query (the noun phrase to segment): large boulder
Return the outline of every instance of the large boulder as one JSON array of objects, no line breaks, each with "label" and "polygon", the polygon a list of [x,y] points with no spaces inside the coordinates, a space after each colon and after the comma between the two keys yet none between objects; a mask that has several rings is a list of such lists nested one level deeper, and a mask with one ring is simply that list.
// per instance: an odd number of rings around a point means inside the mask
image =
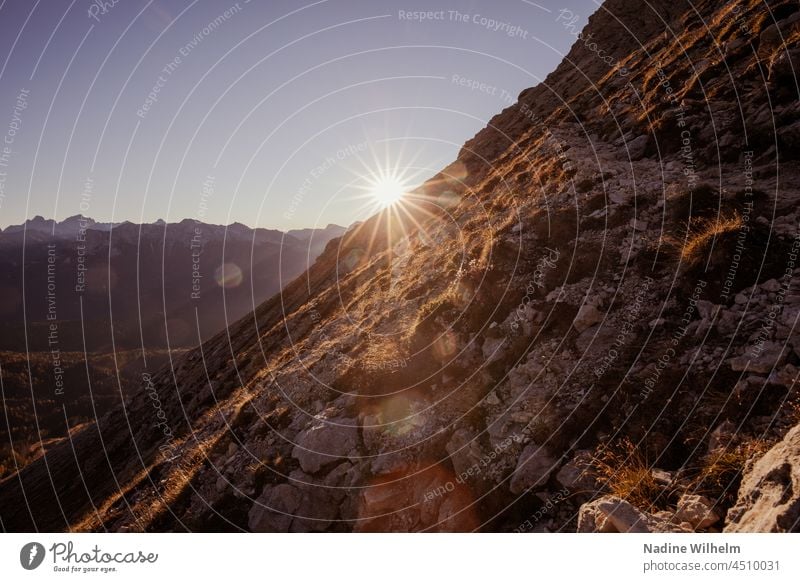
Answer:
[{"label": "large boulder", "polygon": [[678,523],[674,516],[666,512],[655,515],[640,510],[628,502],[616,496],[608,495],[582,505],[579,511],[577,531],[581,533],[644,533],[689,532],[693,530],[687,525]]},{"label": "large boulder", "polygon": [[800,424],[794,428],[747,471],[740,487],[736,504],[728,512],[725,532],[800,532]]},{"label": "large boulder", "polygon": [[686,522],[696,529],[702,529],[710,527],[719,521],[722,517],[719,511],[715,509],[714,503],[704,496],[693,494],[683,494],[678,503],[674,518],[675,522]]},{"label": "large boulder", "polygon": [[740,372],[745,370],[760,374],[766,374],[782,366],[791,350],[790,346],[785,346],[777,342],[767,341],[760,345],[739,356],[727,360],[733,371]]},{"label": "large boulder", "polygon": [[594,305],[585,304],[580,308],[573,321],[573,325],[578,332],[582,332],[603,320],[603,315]]},{"label": "large boulder", "polygon": [[359,438],[356,419],[338,418],[333,419],[316,421],[314,425],[298,434],[291,456],[298,460],[303,471],[310,474],[316,473],[323,467],[340,460],[345,457],[357,447]]},{"label": "large boulder", "polygon": [[579,512],[577,529],[579,533],[614,533],[619,532],[646,533],[650,532],[648,516],[629,503],[616,496],[604,496],[594,501],[582,505]]}]

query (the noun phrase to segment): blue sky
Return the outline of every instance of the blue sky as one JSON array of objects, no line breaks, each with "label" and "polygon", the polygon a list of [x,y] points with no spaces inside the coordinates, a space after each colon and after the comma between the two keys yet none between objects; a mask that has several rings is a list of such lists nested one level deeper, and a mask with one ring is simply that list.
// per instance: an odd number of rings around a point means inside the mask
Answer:
[{"label": "blue sky", "polygon": [[452,161],[463,143],[524,89],[537,84],[556,66],[575,39],[555,18],[565,8],[580,16],[579,27],[597,7],[595,0],[405,2],[328,0],[318,2],[198,0],[151,1],[145,0],[4,0],[0,6],[0,149],[7,146],[6,165],[0,165],[0,228],[38,214],[59,219],[79,213],[104,221],[200,218],[208,222],[288,229],[335,223],[348,224],[370,212],[361,199],[366,175],[397,167],[417,183]]}]

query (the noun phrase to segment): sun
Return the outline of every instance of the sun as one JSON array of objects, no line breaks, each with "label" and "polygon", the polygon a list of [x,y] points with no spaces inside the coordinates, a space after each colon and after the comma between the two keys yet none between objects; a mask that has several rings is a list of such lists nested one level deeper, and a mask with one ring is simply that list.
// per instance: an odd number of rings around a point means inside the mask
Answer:
[{"label": "sun", "polygon": [[401,179],[393,175],[381,175],[371,182],[369,190],[372,196],[381,208],[387,208],[399,202],[406,193],[406,186]]}]

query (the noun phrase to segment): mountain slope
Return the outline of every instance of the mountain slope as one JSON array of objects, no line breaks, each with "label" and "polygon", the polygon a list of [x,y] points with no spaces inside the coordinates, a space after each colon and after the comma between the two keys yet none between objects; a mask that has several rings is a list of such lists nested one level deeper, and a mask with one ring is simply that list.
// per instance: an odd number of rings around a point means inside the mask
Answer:
[{"label": "mountain slope", "polygon": [[[796,2],[640,2],[609,0],[599,10],[558,69],[464,146],[459,159],[415,192],[421,227],[397,224],[386,212],[331,242],[310,270],[230,328],[146,379],[138,392],[104,417],[0,485],[0,518],[6,530],[464,531],[674,531],[719,529],[736,502],[736,523],[752,523],[736,493],[748,457],[765,450],[799,420],[793,403],[800,356],[798,287],[798,95],[798,8]],[[619,60],[612,67],[598,58],[598,47]],[[797,522],[784,518],[776,530],[797,529]]]}]

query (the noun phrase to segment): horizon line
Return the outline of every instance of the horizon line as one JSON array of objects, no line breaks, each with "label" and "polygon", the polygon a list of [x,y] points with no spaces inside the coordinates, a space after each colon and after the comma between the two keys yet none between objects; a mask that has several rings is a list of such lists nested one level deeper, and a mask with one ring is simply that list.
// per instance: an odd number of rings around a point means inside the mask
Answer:
[{"label": "horizon line", "polygon": [[79,213],[60,220],[53,218],[46,218],[39,214],[30,217],[19,223],[0,224],[0,232],[5,233],[6,229],[13,227],[23,227],[28,223],[39,219],[48,223],[53,222],[58,226],[72,219],[78,219],[91,220],[92,224],[107,225],[114,227],[129,223],[135,225],[156,225],[161,224],[168,225],[179,224],[188,220],[210,226],[215,226],[228,228],[239,225],[252,230],[265,230],[285,233],[302,230],[323,230],[332,227],[347,229],[361,222],[357,220],[347,225],[342,225],[332,222],[328,223],[324,226],[306,226],[286,229],[262,226],[254,226],[237,221],[227,224],[217,224],[199,219],[195,217],[186,217],[176,220],[166,220],[160,218],[147,222],[136,222],[128,219],[119,221],[111,221],[99,220]]}]

